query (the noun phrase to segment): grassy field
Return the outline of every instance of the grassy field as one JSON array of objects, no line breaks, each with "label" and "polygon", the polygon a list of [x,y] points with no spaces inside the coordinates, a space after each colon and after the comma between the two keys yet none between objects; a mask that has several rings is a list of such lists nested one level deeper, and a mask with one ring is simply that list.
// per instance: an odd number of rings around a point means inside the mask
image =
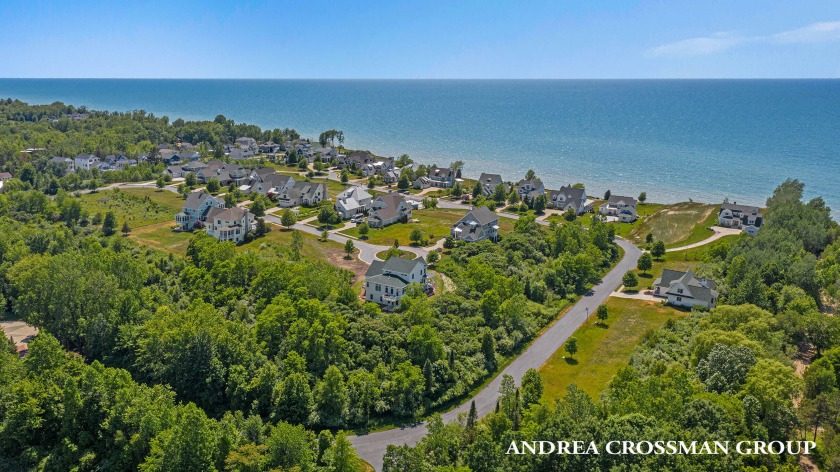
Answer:
[{"label": "grassy field", "polygon": [[[412,260],[416,258],[417,256],[414,252],[407,251],[400,249],[401,253],[397,256],[404,259]],[[376,254],[376,257],[383,260],[386,260],[387,253],[391,250],[389,249],[387,250],[381,251]]]},{"label": "grassy field", "polygon": [[149,225],[133,229],[129,236],[129,238],[143,245],[170,252],[182,256],[186,255],[187,248],[192,235],[190,232],[178,232],[173,230],[174,222],[168,221],[166,222]]},{"label": "grassy field", "polygon": [[659,260],[654,259],[653,264],[653,268],[645,274],[638,270],[634,270],[638,276],[639,282],[638,290],[647,290],[659,276],[660,277],[664,268],[683,271],[695,268],[698,265],[704,260],[709,249],[715,245],[724,242],[732,243],[742,236],[740,235],[725,236],[707,245],[683,251],[671,252],[667,253]]},{"label": "grassy field", "polygon": [[693,202],[685,202],[676,204],[664,206],[648,217],[639,219],[638,224],[628,233],[628,239],[638,244],[643,243],[648,233],[652,233],[657,240],[662,240],[668,248],[698,242],[714,234],[711,230],[706,229],[716,223],[716,210],[718,206]]},{"label": "grassy field", "polygon": [[154,189],[123,189],[118,190],[110,190],[82,195],[78,197],[83,208],[92,216],[98,213],[103,216],[111,210],[115,215],[119,227],[126,221],[132,229],[146,225],[170,221],[174,222],[174,214],[181,209],[183,202],[178,195],[167,191],[158,191]]},{"label": "grassy field", "polygon": [[[420,228],[425,237],[429,238],[431,243],[449,234],[450,226],[466,214],[464,210],[439,208],[419,210],[412,212],[412,218],[420,221],[416,223],[397,223],[381,229],[371,228],[368,234],[367,242],[380,245],[392,245],[395,239],[402,245],[410,244],[409,236],[413,229]],[[358,231],[356,227],[341,230],[339,234],[359,238]]]},{"label": "grassy field", "polygon": [[655,302],[610,297],[607,302],[609,314],[605,327],[596,324],[592,321],[578,329],[574,335],[578,341],[578,352],[572,360],[564,350],[558,350],[540,369],[544,387],[543,401],[549,404],[565,395],[568,385],[575,384],[596,399],[607,386],[617,371],[627,363],[635,347],[647,331],[660,328],[668,319],[684,315],[683,313]]},{"label": "grassy field", "polygon": [[[320,241],[317,236],[301,231],[304,243],[301,253],[305,258],[323,261],[353,271],[358,276],[363,274],[367,269],[367,265],[357,259],[359,250],[355,248],[352,259],[345,259],[344,245],[331,241]],[[290,248],[292,239],[292,231],[283,229],[273,224],[272,229],[266,236],[237,247],[237,251],[254,250],[263,250],[264,246],[272,243]]]}]

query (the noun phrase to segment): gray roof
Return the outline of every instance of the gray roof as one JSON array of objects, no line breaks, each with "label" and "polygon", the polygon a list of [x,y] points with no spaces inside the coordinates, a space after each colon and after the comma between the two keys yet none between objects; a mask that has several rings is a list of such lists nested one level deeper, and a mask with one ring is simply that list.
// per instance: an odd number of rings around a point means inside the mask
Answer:
[{"label": "gray roof", "polygon": [[392,192],[377,197],[376,201],[380,201],[384,202],[386,206],[383,208],[377,209],[372,212],[370,216],[374,217],[378,217],[383,220],[390,220],[398,215],[397,211],[401,203],[405,201],[402,195],[396,192]]},{"label": "gray roof", "polygon": [[218,213],[213,215],[213,219],[218,219],[232,221],[236,221],[240,220],[248,213],[247,209],[239,207],[232,207],[224,210]]},{"label": "gray roof", "polygon": [[201,205],[207,198],[215,198],[208,193],[202,190],[198,192],[191,192],[188,196],[185,202],[183,207],[184,209],[197,210]]},{"label": "gray roof", "polygon": [[493,212],[486,206],[481,206],[472,209],[455,224],[468,223],[471,221],[475,221],[481,225],[487,225],[498,221],[498,215]]},{"label": "gray roof", "polygon": [[723,203],[721,206],[721,210],[727,209],[734,212],[744,213],[751,214],[755,214],[761,216],[760,208],[755,206],[741,205],[734,203]]},{"label": "gray roof", "polygon": [[608,203],[617,203],[622,201],[626,204],[632,205],[633,207],[637,206],[637,200],[632,197],[616,195],[610,195],[610,198],[608,199]]},{"label": "gray roof", "polygon": [[[415,269],[417,265],[426,265],[425,258],[419,257],[412,260],[398,257],[392,257],[385,261],[373,261],[365,274],[366,278],[387,275],[398,278],[391,274],[386,274],[386,272],[391,272],[403,274],[409,274]],[[408,282],[400,278],[404,283]]]},{"label": "gray roof", "polygon": [[[665,287],[667,288],[666,294],[677,295],[702,301],[709,302],[718,296],[718,292],[714,290],[715,286],[714,280],[708,279],[698,279],[691,270],[684,272],[668,269],[664,269],[661,277],[654,282],[654,285]],[[686,287],[688,293],[678,293],[671,288],[679,282]]]},{"label": "gray roof", "polygon": [[352,198],[358,201],[366,199],[370,199],[373,197],[367,191],[362,188],[358,186],[353,186],[347,188],[338,195],[337,194],[337,198]]},{"label": "gray roof", "polygon": [[498,185],[503,183],[502,177],[498,174],[494,174],[482,173],[479,178],[479,182],[482,186],[485,194],[489,195],[493,193]]}]

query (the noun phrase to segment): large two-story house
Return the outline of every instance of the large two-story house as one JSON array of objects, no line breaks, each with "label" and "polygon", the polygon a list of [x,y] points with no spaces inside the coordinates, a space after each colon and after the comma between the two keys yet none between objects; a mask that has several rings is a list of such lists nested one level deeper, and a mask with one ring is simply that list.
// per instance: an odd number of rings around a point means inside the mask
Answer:
[{"label": "large two-story house", "polygon": [[637,218],[637,211],[636,213],[637,202],[635,198],[616,195],[611,195],[608,200],[599,206],[599,212],[603,215],[617,217],[619,221],[629,223],[635,221]]},{"label": "large two-story house", "polygon": [[277,194],[278,206],[285,208],[299,206],[314,206],[323,200],[327,198],[327,190],[324,182],[317,183],[315,182],[294,182],[291,186],[280,190]]},{"label": "large two-story house", "polygon": [[472,209],[463,217],[457,222],[451,226],[450,233],[453,239],[471,242],[489,239],[495,242],[498,237],[498,216],[485,206],[481,206]]},{"label": "large two-story house", "polygon": [[763,223],[763,216],[759,208],[754,206],[740,205],[736,203],[723,203],[719,212],[718,223],[721,226],[731,228],[738,228],[752,236],[756,234]]},{"label": "large two-story house", "polygon": [[368,224],[372,227],[379,228],[391,225],[405,219],[410,219],[412,214],[412,205],[405,200],[398,192],[392,192],[387,194],[378,196],[372,203],[372,207],[368,217]]},{"label": "large two-story house", "polygon": [[453,187],[456,179],[457,173],[454,169],[433,167],[428,170],[428,175],[430,186],[436,187],[447,188]]},{"label": "large two-story house", "polygon": [[708,308],[714,308],[719,294],[715,289],[715,281],[703,278],[697,278],[692,271],[683,272],[669,269],[664,269],[661,277],[655,280],[653,295],[662,298],[667,298],[668,303],[677,306],[687,307],[700,306]]},{"label": "large two-story house", "polygon": [[80,154],[75,157],[75,165],[76,169],[90,170],[96,167],[100,160],[99,158],[93,155],[87,154]]},{"label": "large two-story house", "polygon": [[545,187],[541,180],[520,180],[517,184],[517,191],[522,201],[533,201],[537,196],[545,194]]},{"label": "large two-story house", "polygon": [[564,211],[571,209],[578,215],[585,213],[588,209],[586,203],[587,198],[585,189],[581,188],[577,188],[570,186],[565,186],[557,190],[549,190],[546,207]]},{"label": "large two-story house", "polygon": [[251,230],[253,216],[247,209],[239,207],[225,209],[211,208],[208,214],[207,219],[206,231],[208,235],[212,236],[221,242],[226,241],[233,241],[237,243],[244,242],[246,233]]},{"label": "large two-story house", "polygon": [[421,257],[411,260],[396,257],[392,257],[385,261],[373,261],[365,275],[365,300],[380,304],[385,310],[393,310],[399,306],[400,300],[405,293],[408,284],[417,283],[423,285],[428,291],[426,261]]},{"label": "large two-story house", "polygon": [[335,208],[339,215],[344,219],[348,219],[359,213],[367,212],[372,207],[372,197],[367,191],[357,186],[353,186],[346,189],[336,196],[335,204]]},{"label": "large two-story house", "polygon": [[495,174],[482,173],[479,178],[479,182],[482,188],[482,192],[485,197],[490,197],[494,193],[496,188],[500,185],[504,185],[505,189],[505,194],[509,193],[509,188],[503,181],[501,175]]},{"label": "large two-story house", "polygon": [[198,192],[193,192],[189,194],[182,208],[182,212],[176,214],[175,221],[181,230],[190,230],[205,226],[208,214],[211,209],[224,209],[225,205],[223,200],[202,190]]}]

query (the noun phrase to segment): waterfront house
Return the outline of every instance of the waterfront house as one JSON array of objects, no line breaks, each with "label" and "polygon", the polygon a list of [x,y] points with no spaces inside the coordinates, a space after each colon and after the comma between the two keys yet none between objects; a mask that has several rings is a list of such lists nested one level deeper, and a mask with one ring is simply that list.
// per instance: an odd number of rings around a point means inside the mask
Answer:
[{"label": "waterfront house", "polygon": [[280,207],[286,208],[296,206],[314,206],[323,200],[327,198],[327,190],[324,182],[294,182],[290,187],[283,189],[277,193],[277,200]]},{"label": "waterfront house", "polygon": [[571,209],[578,215],[585,213],[588,210],[586,201],[587,199],[585,189],[581,188],[577,188],[570,186],[565,186],[557,190],[549,190],[547,200],[547,207],[563,211]]},{"label": "waterfront house", "polygon": [[430,187],[431,183],[430,179],[428,177],[424,176],[420,176],[415,180],[413,185],[415,189],[426,189]]},{"label": "waterfront house", "polygon": [[386,310],[390,311],[398,307],[401,299],[409,284],[416,283],[422,285],[427,292],[431,287],[427,282],[427,265],[425,259],[421,257],[411,260],[396,257],[392,257],[385,261],[373,261],[365,275],[365,300],[379,304]]},{"label": "waterfront house", "polygon": [[479,182],[482,188],[482,192],[485,197],[490,197],[494,193],[496,188],[500,185],[504,185],[506,195],[509,191],[509,186],[504,183],[501,176],[498,174],[494,174],[482,173],[479,178]]},{"label": "waterfront house", "polygon": [[457,172],[454,169],[433,167],[428,170],[429,172],[428,177],[430,181],[430,186],[445,188],[450,188],[454,186]]},{"label": "waterfront house", "polygon": [[541,180],[526,180],[522,179],[517,184],[517,191],[522,201],[531,202],[538,196],[545,194],[545,187]]},{"label": "waterfront house", "polygon": [[225,209],[213,208],[208,212],[206,230],[207,234],[215,238],[220,242],[231,241],[238,243],[244,242],[245,236],[251,229],[253,220],[253,216],[247,209],[239,207]]},{"label": "waterfront house", "polygon": [[754,236],[763,223],[763,216],[759,208],[754,206],[740,205],[736,203],[723,203],[719,212],[718,219],[718,224],[724,227],[740,229],[751,236]]},{"label": "waterfront house", "polygon": [[404,199],[402,195],[396,192],[392,192],[377,197],[372,203],[371,209],[368,219],[368,223],[371,227],[380,228],[402,221],[406,221],[411,218],[412,210],[412,206]]},{"label": "waterfront house", "polygon": [[495,242],[498,237],[498,216],[485,206],[481,206],[472,209],[463,217],[457,222],[451,226],[450,233],[453,239],[471,242],[489,239]]},{"label": "waterfront house", "polygon": [[354,186],[346,189],[336,196],[335,208],[339,214],[343,219],[348,219],[359,213],[363,213],[369,210],[372,204],[372,196],[364,189],[358,186]]},{"label": "waterfront house", "polygon": [[666,298],[668,303],[677,306],[690,308],[694,306],[700,306],[708,308],[714,308],[719,294],[715,289],[715,281],[704,278],[697,278],[692,271],[683,272],[669,269],[664,269],[661,277],[655,280],[653,296]]},{"label": "waterfront house", "polygon": [[631,197],[616,195],[611,195],[608,200],[599,206],[599,212],[603,215],[617,217],[619,221],[630,223],[637,219],[637,213],[636,209],[637,205],[637,201],[635,198]]},{"label": "waterfront house", "polygon": [[224,200],[213,196],[203,190],[197,192],[193,192],[189,194],[182,208],[182,212],[176,214],[175,220],[181,230],[191,230],[197,227],[203,227],[211,208],[224,209],[225,205]]}]

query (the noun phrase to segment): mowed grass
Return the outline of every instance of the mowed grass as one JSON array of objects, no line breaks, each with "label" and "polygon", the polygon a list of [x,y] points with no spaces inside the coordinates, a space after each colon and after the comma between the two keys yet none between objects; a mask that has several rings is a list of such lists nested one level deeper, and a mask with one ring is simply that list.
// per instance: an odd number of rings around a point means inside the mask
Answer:
[{"label": "mowed grass", "polygon": [[154,224],[141,227],[135,229],[129,234],[129,238],[135,241],[139,244],[170,252],[181,256],[185,256],[193,232],[173,231],[174,221]]},{"label": "mowed grass", "polygon": [[742,235],[729,235],[721,238],[706,245],[682,251],[672,252],[668,252],[660,259],[654,259],[652,269],[644,273],[636,269],[634,269],[638,277],[639,283],[637,290],[646,290],[650,289],[654,281],[660,277],[665,268],[682,271],[696,268],[699,264],[706,260],[707,252],[713,247],[718,244],[725,243],[731,244],[742,237],[749,237]]},{"label": "mowed grass", "polygon": [[566,394],[568,386],[575,384],[591,396],[597,399],[621,367],[626,365],[633,351],[646,332],[658,329],[664,325],[668,319],[683,316],[684,313],[665,306],[661,303],[611,297],[606,304],[610,314],[604,326],[594,324],[594,318],[576,331],[574,335],[578,341],[578,351],[572,360],[562,347],[540,368],[544,389],[542,400],[549,405]]},{"label": "mowed grass", "polygon": [[[440,239],[446,237],[449,233],[450,226],[466,214],[466,210],[437,208],[412,211],[412,218],[420,221],[416,223],[397,223],[386,227],[382,229],[370,228],[367,241],[372,244],[385,245],[391,246],[396,239],[402,245],[410,244],[410,233],[416,228],[420,229],[431,244]],[[340,231],[340,234],[357,238],[359,237],[357,226]]]},{"label": "mowed grass", "polygon": [[713,231],[706,229],[716,223],[716,210],[718,206],[693,202],[686,202],[664,206],[648,217],[641,219],[639,224],[628,233],[628,239],[638,244],[643,243],[648,233],[652,234],[656,239],[664,242],[669,247],[688,244],[701,241],[713,235]]},{"label": "mowed grass", "polygon": [[181,208],[184,202],[176,194],[166,191],[159,192],[155,189],[116,189],[82,195],[78,197],[83,208],[92,216],[98,213],[104,216],[109,211],[114,213],[119,227],[126,221],[132,229],[143,226],[168,221],[174,222],[174,216]]}]

